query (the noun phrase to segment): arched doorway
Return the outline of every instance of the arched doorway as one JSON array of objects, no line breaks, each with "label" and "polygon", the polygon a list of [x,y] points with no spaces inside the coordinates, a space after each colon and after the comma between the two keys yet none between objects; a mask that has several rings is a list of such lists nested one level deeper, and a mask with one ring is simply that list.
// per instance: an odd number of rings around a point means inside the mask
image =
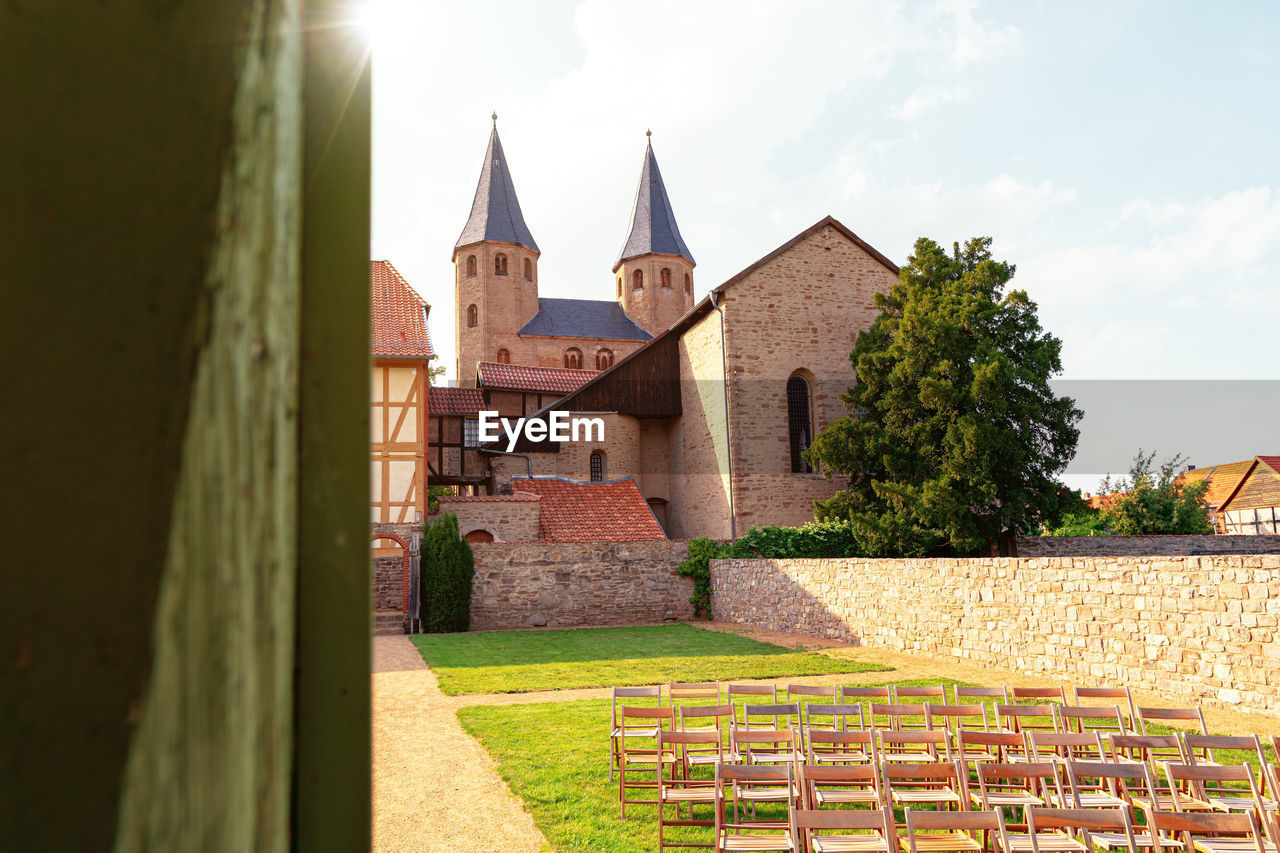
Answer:
[{"label": "arched doorway", "polygon": [[410,549],[402,537],[397,534],[389,532],[374,532],[371,538],[371,543],[383,539],[393,541],[399,545],[401,553],[400,594],[397,601],[388,596],[385,581],[380,585],[378,574],[377,555],[374,556],[374,623],[375,633],[401,633],[403,622],[410,609],[411,566]]}]

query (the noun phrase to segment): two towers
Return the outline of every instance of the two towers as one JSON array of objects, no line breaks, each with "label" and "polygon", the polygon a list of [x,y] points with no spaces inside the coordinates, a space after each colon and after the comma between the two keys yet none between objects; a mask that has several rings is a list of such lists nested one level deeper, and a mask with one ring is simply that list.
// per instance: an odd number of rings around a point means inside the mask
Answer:
[{"label": "two towers", "polygon": [[[539,312],[538,263],[540,252],[523,217],[494,121],[470,216],[454,248],[458,377],[465,385],[474,380],[477,361],[508,361],[519,364],[537,364],[533,345],[523,346],[519,333]],[[650,335],[656,335],[693,307],[693,259],[679,232],[652,148],[648,143],[626,240],[613,269],[615,300],[627,317]],[[610,338],[608,330],[575,329],[565,337]]]}]

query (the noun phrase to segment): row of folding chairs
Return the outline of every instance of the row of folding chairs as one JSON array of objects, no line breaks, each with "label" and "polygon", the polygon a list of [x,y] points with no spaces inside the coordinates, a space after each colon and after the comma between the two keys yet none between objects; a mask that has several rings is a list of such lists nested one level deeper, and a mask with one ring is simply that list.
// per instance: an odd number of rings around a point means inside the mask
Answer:
[{"label": "row of folding chairs", "polygon": [[[967,792],[960,764],[883,765],[885,792],[865,766],[716,765],[714,779],[660,778],[658,793],[660,853],[670,846],[705,846],[720,851],[805,851],[809,853],[968,853],[1090,853],[1094,850],[1160,851],[1181,846],[1189,853],[1275,853],[1274,803],[1269,811],[1253,788],[1251,805],[1207,809],[1176,795],[1170,803],[1119,798],[1086,807],[1083,793],[1036,793],[1035,785],[999,798],[984,784],[987,776],[1032,781],[1056,771],[1055,765],[990,767],[979,792]],[[712,842],[667,841],[669,827],[713,827]],[[1217,779],[1226,769],[1187,765],[1173,770]],[[1103,768],[1067,764],[1070,775],[1099,773]],[[1023,820],[1007,825],[1004,812],[1012,808]],[[700,735],[675,734],[677,744],[692,741]],[[904,809],[904,821],[895,823],[894,807]],[[1143,772],[1130,769],[1121,778],[1137,779]],[[1143,822],[1135,825],[1134,807],[1142,808]],[[767,804],[775,807],[761,816],[756,809]],[[853,804],[864,808],[829,808]]]}]

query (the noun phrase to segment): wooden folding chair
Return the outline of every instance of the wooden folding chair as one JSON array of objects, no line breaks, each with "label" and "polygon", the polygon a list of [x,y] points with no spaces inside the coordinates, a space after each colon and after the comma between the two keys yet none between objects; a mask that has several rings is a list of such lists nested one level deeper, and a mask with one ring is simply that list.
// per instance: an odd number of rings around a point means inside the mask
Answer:
[{"label": "wooden folding chair", "polygon": [[886,762],[881,763],[887,803],[900,806],[911,806],[923,804],[933,804],[935,808],[951,807],[962,810],[967,804],[967,774],[957,762],[915,763]]},{"label": "wooden folding chair", "polygon": [[1029,807],[1027,811],[1027,834],[1008,833],[1008,853],[1040,853],[1044,851],[1062,851],[1066,853],[1087,853],[1097,847],[1108,849],[1123,847],[1130,853],[1137,853],[1138,847],[1129,813],[1122,809],[1068,809]]},{"label": "wooden folding chair", "polygon": [[[624,730],[634,723],[655,727],[652,740],[638,738],[634,736],[624,736],[619,739],[618,781],[621,816],[626,819],[626,805],[645,804],[657,804],[656,793],[662,764],[675,761],[670,750],[663,750],[659,745],[660,734],[674,730],[674,710],[669,707],[642,707],[622,706],[620,720]],[[653,791],[656,799],[628,799],[627,792],[636,789]],[[640,773],[640,781],[634,778]]]},{"label": "wooden folding chair", "polygon": [[1125,722],[1119,706],[1059,706],[1055,708],[1058,719],[1058,729],[1062,732],[1112,732],[1123,734],[1131,732]]},{"label": "wooden folding chair", "polygon": [[[999,810],[985,811],[919,811],[909,808],[905,810],[906,844],[908,853],[983,853],[988,847],[988,839],[993,833],[996,839],[995,850],[1007,852],[1008,844],[1003,816]],[[975,833],[981,833],[981,841],[976,837]]]},{"label": "wooden folding chair", "polygon": [[897,762],[920,763],[952,760],[950,741],[945,730],[904,730],[878,729],[874,732],[879,759],[883,762]]},{"label": "wooden folding chair", "polygon": [[[714,850],[718,853],[734,853],[738,851],[794,853],[796,846],[791,830],[791,814],[795,808],[798,794],[791,765],[756,766],[721,764],[716,766],[715,789],[716,803],[714,827]],[[748,817],[755,815],[755,805],[763,802],[786,803],[787,813],[786,819],[753,820]]]},{"label": "wooden folding chair", "polygon": [[892,702],[892,692],[890,686],[886,685],[867,686],[855,685],[841,685],[840,690],[840,699],[842,703],[879,701],[883,704],[888,704]]},{"label": "wooden folding chair", "polygon": [[953,742],[960,731],[991,731],[985,704],[953,705],[938,705],[926,703],[926,723],[928,728],[934,730],[942,730],[948,733]]},{"label": "wooden folding chair", "polygon": [[1202,765],[1221,765],[1237,763],[1221,753],[1228,751],[1241,751],[1254,756],[1262,767],[1268,764],[1262,741],[1258,735],[1228,736],[1199,734],[1188,732],[1181,734],[1187,763]]},{"label": "wooden folding chair", "polygon": [[802,790],[801,803],[808,808],[817,808],[830,805],[855,805],[879,808],[887,804],[882,788],[879,768],[873,764],[830,766],[810,764],[804,764],[800,770],[799,777]]},{"label": "wooden folding chair", "polygon": [[1006,704],[1010,702],[1007,687],[990,687],[955,685],[956,700],[958,704],[965,704],[964,699],[977,699],[986,700],[991,704]]},{"label": "wooden folding chair", "polygon": [[744,729],[789,728],[799,732],[803,719],[800,707],[797,703],[780,704],[743,704],[743,719],[739,726]]},{"label": "wooden folding chair", "polygon": [[846,731],[817,729],[806,732],[804,738],[807,762],[811,764],[857,764],[875,761],[875,739],[873,730],[850,730]]},{"label": "wooden folding chair", "polygon": [[1009,687],[1009,693],[1012,704],[1027,700],[1047,700],[1062,705],[1068,704],[1065,688],[1061,687]]},{"label": "wooden folding chair", "polygon": [[1219,811],[1223,812],[1254,811],[1264,820],[1267,813],[1276,811],[1276,801],[1271,798],[1264,798],[1251,769],[1247,764],[1233,765],[1199,765],[1168,762],[1164,766],[1171,789],[1172,811]]},{"label": "wooden folding chair", "polygon": [[902,686],[894,685],[893,692],[893,703],[908,704],[921,703],[921,700],[938,700],[940,705],[947,703],[945,685],[936,685],[912,686]]},{"label": "wooden folding chair", "polygon": [[709,682],[670,682],[667,686],[667,692],[670,703],[674,705],[678,702],[694,703],[698,700],[710,700],[709,704],[718,705],[721,700],[722,689],[719,681]]},{"label": "wooden folding chair", "polygon": [[746,765],[801,764],[804,758],[798,730],[790,728],[770,729],[748,729],[735,727],[730,733],[730,753],[736,761]]},{"label": "wooden folding chair", "polygon": [[1111,761],[1120,762],[1135,762],[1147,764],[1158,777],[1160,763],[1171,761],[1182,763],[1187,761],[1183,741],[1176,735],[1133,735],[1109,734],[1106,739]]},{"label": "wooden folding chair", "polygon": [[818,702],[825,705],[830,705],[838,703],[839,689],[837,685],[813,685],[787,684],[785,702],[799,704],[802,708],[810,702]]},{"label": "wooden folding chair", "polygon": [[1071,760],[1106,761],[1108,757],[1099,732],[1047,732],[1033,731],[1028,734],[1029,752],[1033,760]]},{"label": "wooden folding chair", "polygon": [[1190,812],[1158,812],[1150,814],[1151,825],[1154,831],[1172,836],[1182,841],[1186,853],[1276,853],[1275,843],[1264,841],[1255,814]]},{"label": "wooden folding chair", "polygon": [[1024,735],[1009,732],[960,730],[956,735],[955,742],[954,757],[963,763],[973,763],[977,766],[982,763],[991,762],[1010,764],[1015,763],[1024,763],[1032,760],[1030,756]]},{"label": "wooden folding chair", "polygon": [[1031,806],[1047,806],[1050,792],[1061,793],[1055,766],[1052,762],[1023,763],[981,763],[977,769],[978,791],[970,790],[971,803],[978,809],[1024,809]]},{"label": "wooden folding chair", "polygon": [[[718,757],[723,751],[718,731],[700,731],[659,732],[659,748],[673,755],[675,760],[658,764],[658,777],[659,849],[660,853],[668,847],[712,847],[711,843],[673,842],[666,841],[667,827],[714,827],[714,814],[699,819],[695,813],[695,806],[716,807],[716,792],[714,778],[695,778],[693,771],[696,765],[692,758],[712,754]],[[674,818],[668,816],[669,806],[674,808]],[[687,818],[682,815],[682,808],[687,809]],[[702,762],[718,765],[718,760],[713,762]]]},{"label": "wooden folding chair", "polygon": [[898,853],[898,843],[892,810],[886,807],[872,810],[820,810],[802,809],[793,811],[791,831],[797,845],[796,850],[805,853]]},{"label": "wooden folding chair", "polygon": [[1056,706],[1043,704],[1029,705],[997,705],[995,709],[999,726],[1004,730],[1019,733],[1034,731],[1057,732],[1057,720],[1054,710]]},{"label": "wooden folding chair", "polygon": [[636,737],[653,740],[657,735],[657,727],[652,725],[638,725],[629,730],[623,728],[620,718],[618,699],[627,700],[626,704],[631,704],[631,700],[639,698],[655,698],[657,707],[662,707],[662,693],[660,685],[637,687],[612,687],[611,704],[611,716],[609,780],[612,781],[618,762],[619,740],[628,737]]},{"label": "wooden folding chair", "polygon": [[1085,706],[1093,704],[1095,700],[1102,700],[1102,706],[1108,706],[1110,700],[1123,710],[1122,717],[1122,731],[1137,732],[1136,710],[1130,690],[1126,687],[1075,687],[1073,691],[1073,704],[1077,706]]},{"label": "wooden folding chair", "polygon": [[[920,730],[928,728],[925,704],[907,704],[893,703],[889,704],[871,703],[870,708],[870,725],[874,728],[887,728],[897,730],[906,730],[911,729]],[[883,724],[880,718],[884,718]]]},{"label": "wooden folding chair", "polygon": [[[739,723],[737,712],[739,705],[748,702],[759,704],[777,704],[777,690],[775,685],[735,684],[730,683],[727,687],[727,702],[736,709],[732,722],[736,725]],[[767,697],[767,699],[762,699],[758,697]]]},{"label": "wooden folding chair", "polygon": [[1198,706],[1191,708],[1159,708],[1137,707],[1138,731],[1144,735],[1149,734],[1148,729],[1149,725],[1158,725],[1172,728],[1191,729],[1197,734],[1209,735],[1202,709]]},{"label": "wooden folding chair", "polygon": [[[681,731],[702,734],[714,732],[723,745],[725,738],[726,722],[731,721],[733,713],[732,705],[693,705],[678,707],[678,722]],[[707,765],[736,759],[721,750],[705,750],[689,749],[689,763],[696,766]]]},{"label": "wooden folding chair", "polygon": [[806,703],[803,708],[803,726],[806,733],[816,730],[853,731],[862,731],[867,729],[862,704],[828,704]]}]

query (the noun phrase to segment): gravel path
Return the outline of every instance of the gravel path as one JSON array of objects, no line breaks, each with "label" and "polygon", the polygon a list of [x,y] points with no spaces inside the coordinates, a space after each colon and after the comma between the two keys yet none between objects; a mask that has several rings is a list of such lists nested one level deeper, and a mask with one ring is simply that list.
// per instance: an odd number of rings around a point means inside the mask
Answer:
[{"label": "gravel path", "polygon": [[518,853],[535,853],[550,849],[527,812],[498,775],[491,757],[459,725],[454,706],[438,689],[436,680],[406,636],[374,636],[373,689],[373,849],[393,853],[405,851],[499,851]]}]

